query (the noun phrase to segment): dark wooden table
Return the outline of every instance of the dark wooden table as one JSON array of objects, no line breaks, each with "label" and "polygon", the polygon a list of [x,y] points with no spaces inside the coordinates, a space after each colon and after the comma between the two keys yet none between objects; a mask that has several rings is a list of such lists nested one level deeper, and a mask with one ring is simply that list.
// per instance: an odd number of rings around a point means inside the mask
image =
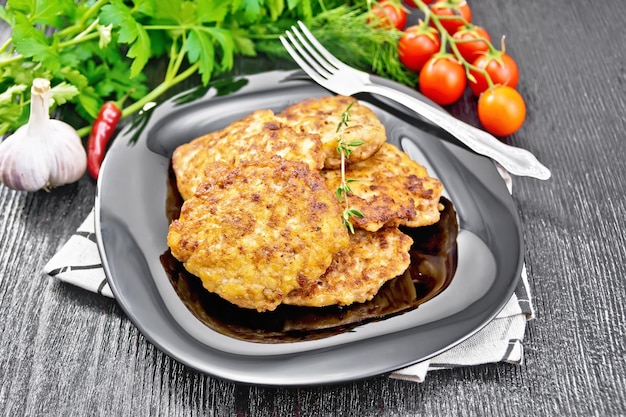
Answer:
[{"label": "dark wooden table", "polygon": [[[549,182],[516,178],[513,195],[523,223],[526,248],[525,255],[538,318],[529,323],[525,342],[525,363],[520,366],[498,364],[434,372],[421,384],[380,377],[341,385],[298,388],[271,388],[239,385],[199,374],[164,355],[144,339],[114,301],[42,276],[42,267],[64,243],[92,208],[96,184],[89,178],[51,192],[23,193],[0,187],[0,413],[6,416],[146,416],[221,416],[316,415],[395,416],[422,415],[443,416],[622,416],[626,415],[626,243],[624,220],[626,210],[626,37],[622,22],[626,21],[626,4],[622,0],[584,1],[560,0],[473,0],[474,21],[485,26],[496,38],[505,33],[509,52],[518,60],[521,73],[519,89],[528,101],[527,123],[509,142],[531,150],[552,169],[553,177]],[[475,101],[468,95],[449,110],[458,117],[476,124]]]}]

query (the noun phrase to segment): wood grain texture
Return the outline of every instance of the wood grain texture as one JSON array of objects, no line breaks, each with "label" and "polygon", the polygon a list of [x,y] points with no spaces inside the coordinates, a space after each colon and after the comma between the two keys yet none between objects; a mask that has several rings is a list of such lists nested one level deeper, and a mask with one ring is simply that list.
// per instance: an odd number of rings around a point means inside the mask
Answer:
[{"label": "wood grain texture", "polygon": [[[624,220],[626,209],[626,53],[623,23],[626,19],[626,4],[621,0],[590,2],[563,0],[471,0],[475,22],[487,28],[494,39],[506,34],[507,49],[518,61],[521,75],[519,89],[528,102],[528,118],[523,128],[507,141],[531,150],[554,171],[548,183],[524,178],[515,180],[514,195],[524,227],[528,273],[535,298],[537,319],[529,323],[525,346],[525,363],[520,366],[497,364],[430,373],[423,384],[393,380],[384,376],[342,385],[296,388],[270,388],[239,385],[198,374],[161,353],[142,337],[115,302],[42,276],[42,267],[70,236],[92,207],[96,185],[88,178],[48,193],[19,193],[0,187],[0,416],[330,416],[347,415],[370,416],[626,416],[626,242]],[[469,95],[448,110],[459,117],[476,125],[475,100]]]}]

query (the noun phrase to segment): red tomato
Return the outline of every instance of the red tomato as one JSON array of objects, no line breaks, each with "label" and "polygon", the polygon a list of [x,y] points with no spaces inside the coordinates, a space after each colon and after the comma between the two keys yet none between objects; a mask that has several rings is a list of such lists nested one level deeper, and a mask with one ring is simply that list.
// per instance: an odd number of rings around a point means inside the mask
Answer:
[{"label": "red tomato", "polygon": [[447,32],[452,35],[460,28],[464,26],[466,22],[470,23],[472,18],[471,9],[465,0],[438,0],[430,6],[431,12],[437,16],[457,16],[457,19],[441,19],[440,22]]},{"label": "red tomato", "polygon": [[436,103],[442,105],[448,105],[458,100],[463,94],[466,84],[466,75],[463,67],[453,56],[434,56],[425,63],[419,75],[419,87],[422,94]]},{"label": "red tomato", "polygon": [[406,26],[407,16],[406,10],[399,4],[387,0],[383,0],[372,4],[371,12],[378,18],[383,27],[394,27],[399,30],[403,30]]},{"label": "red tomato", "polygon": [[400,38],[398,44],[399,59],[405,67],[413,71],[418,71],[423,67],[427,60],[439,51],[441,45],[439,35],[435,29],[422,25],[415,25],[406,29]]},{"label": "red tomato", "polygon": [[[413,8],[417,7],[416,3],[412,0],[405,0],[405,4],[410,7],[414,7]],[[430,4],[435,0],[422,0],[422,4],[423,3],[427,5]]]},{"label": "red tomato", "polygon": [[505,136],[510,135],[517,131],[522,125],[525,119],[526,113],[526,108],[525,103],[521,95],[514,89],[508,86],[498,85],[482,93],[478,101],[478,116],[481,123],[486,130],[491,133],[498,136]]},{"label": "red tomato", "polygon": [[470,27],[465,27],[460,29],[454,33],[453,38],[457,41],[456,45],[461,55],[467,62],[472,63],[479,55],[489,51],[489,46],[487,42],[483,41],[471,41],[475,39],[485,39],[489,42],[491,42],[490,34],[482,27],[474,25]]},{"label": "red tomato", "polygon": [[[474,60],[473,65],[486,71],[495,85],[506,85],[513,88],[517,86],[519,75],[519,71],[516,63],[513,58],[504,52],[499,52],[495,54],[481,54]],[[470,87],[473,93],[478,96],[488,88],[488,83],[484,75],[475,70],[470,70],[470,73],[475,77],[476,82],[469,81]]]}]

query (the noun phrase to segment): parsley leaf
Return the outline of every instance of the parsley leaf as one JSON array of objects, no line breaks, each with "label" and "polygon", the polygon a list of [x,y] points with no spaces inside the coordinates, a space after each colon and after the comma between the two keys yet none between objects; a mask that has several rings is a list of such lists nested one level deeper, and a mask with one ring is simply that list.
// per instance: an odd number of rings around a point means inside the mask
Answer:
[{"label": "parsley leaf", "polygon": [[194,28],[190,32],[184,47],[191,63],[200,62],[199,71],[202,76],[202,81],[204,85],[208,82],[213,71],[214,59],[215,52],[212,40],[208,33]]},{"label": "parsley leaf", "polygon": [[7,11],[4,5],[0,5],[0,19],[4,21],[10,25],[13,25],[14,21],[13,20],[13,15]]},{"label": "parsley leaf", "polygon": [[33,38],[25,38],[15,42],[16,50],[26,57],[31,58],[39,62],[51,72],[57,72],[60,68],[60,56],[55,50],[48,45]]},{"label": "parsley leaf", "polygon": [[232,69],[234,62],[234,52],[235,44],[232,35],[230,31],[223,29],[215,28],[209,30],[215,40],[217,41],[221,48],[222,52],[221,59],[219,63],[219,67],[220,71],[226,71]]},{"label": "parsley leaf", "polygon": [[65,104],[69,100],[79,94],[78,89],[73,85],[69,84],[65,82],[61,82],[50,89],[50,96],[53,101],[55,105],[59,106]]},{"label": "parsley leaf", "polygon": [[137,23],[137,40],[130,48],[127,56],[135,59],[131,65],[130,78],[133,78],[140,74],[150,58],[150,39],[145,29],[144,29]]},{"label": "parsley leaf", "polygon": [[160,23],[167,22],[173,23],[182,21],[181,17],[182,5],[182,0],[170,0],[162,2],[154,11],[153,17]]},{"label": "parsley leaf", "polygon": [[23,111],[23,104],[20,104],[21,100],[16,100],[16,97],[20,97],[23,92],[27,89],[27,85],[12,85],[7,90],[0,94],[0,135],[5,134],[13,125],[19,121]]},{"label": "parsley leaf", "polygon": [[130,48],[126,56],[133,59],[130,69],[130,78],[137,76],[146,65],[151,55],[151,41],[145,28],[138,22],[134,18],[131,10],[120,1],[116,0],[110,4],[103,6],[100,16],[100,21],[105,25],[112,24],[119,29],[118,42],[122,43],[129,44]]},{"label": "parsley leaf", "polygon": [[243,10],[243,15],[245,20],[249,22],[254,21],[260,12],[260,7],[263,0],[240,0],[240,10]]},{"label": "parsley leaf", "polygon": [[235,52],[239,53],[245,56],[256,56],[256,51],[255,44],[246,32],[238,30],[232,30],[231,34],[232,36]]},{"label": "parsley leaf", "polygon": [[196,18],[199,23],[216,23],[224,21],[229,11],[229,3],[224,1],[216,0],[208,0],[204,1],[199,1],[197,5],[196,12]]},{"label": "parsley leaf", "polygon": [[278,19],[283,12],[285,7],[284,0],[266,0],[266,4],[270,13],[270,17],[272,21],[274,21]]}]

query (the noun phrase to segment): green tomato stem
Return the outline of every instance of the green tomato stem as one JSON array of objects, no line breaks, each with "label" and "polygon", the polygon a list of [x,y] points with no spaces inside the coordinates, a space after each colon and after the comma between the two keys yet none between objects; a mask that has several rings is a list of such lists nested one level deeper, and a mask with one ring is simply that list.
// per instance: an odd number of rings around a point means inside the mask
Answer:
[{"label": "green tomato stem", "polygon": [[454,42],[457,44],[464,43],[479,42],[483,42],[487,44],[491,43],[490,42],[487,38],[481,37],[477,38],[465,39],[454,39]]},{"label": "green tomato stem", "polygon": [[470,21],[469,23],[466,19],[459,15],[440,15],[442,16],[437,15],[437,19],[440,20],[454,20],[462,22],[465,27],[471,27],[472,25]]},{"label": "green tomato stem", "polygon": [[[446,54],[447,52],[447,46],[449,37],[448,36],[440,35],[441,43],[439,54]],[[438,21],[437,24],[439,24]]]},{"label": "green tomato stem", "polygon": [[441,39],[441,43],[440,54],[445,55],[448,43],[450,45],[450,49],[454,56],[465,69],[467,74],[469,74],[470,69],[480,73],[485,77],[489,88],[494,86],[492,79],[485,69],[476,66],[466,60],[461,54],[457,47],[457,43],[464,43],[468,42],[481,41],[485,42],[488,46],[490,53],[497,52],[491,42],[484,38],[479,38],[468,40],[455,40],[442,25],[440,20],[457,20],[461,21],[467,26],[471,26],[470,22],[460,16],[439,16],[432,14],[430,8],[420,0],[413,0],[416,5],[425,15],[425,19],[430,20],[439,32]]}]

